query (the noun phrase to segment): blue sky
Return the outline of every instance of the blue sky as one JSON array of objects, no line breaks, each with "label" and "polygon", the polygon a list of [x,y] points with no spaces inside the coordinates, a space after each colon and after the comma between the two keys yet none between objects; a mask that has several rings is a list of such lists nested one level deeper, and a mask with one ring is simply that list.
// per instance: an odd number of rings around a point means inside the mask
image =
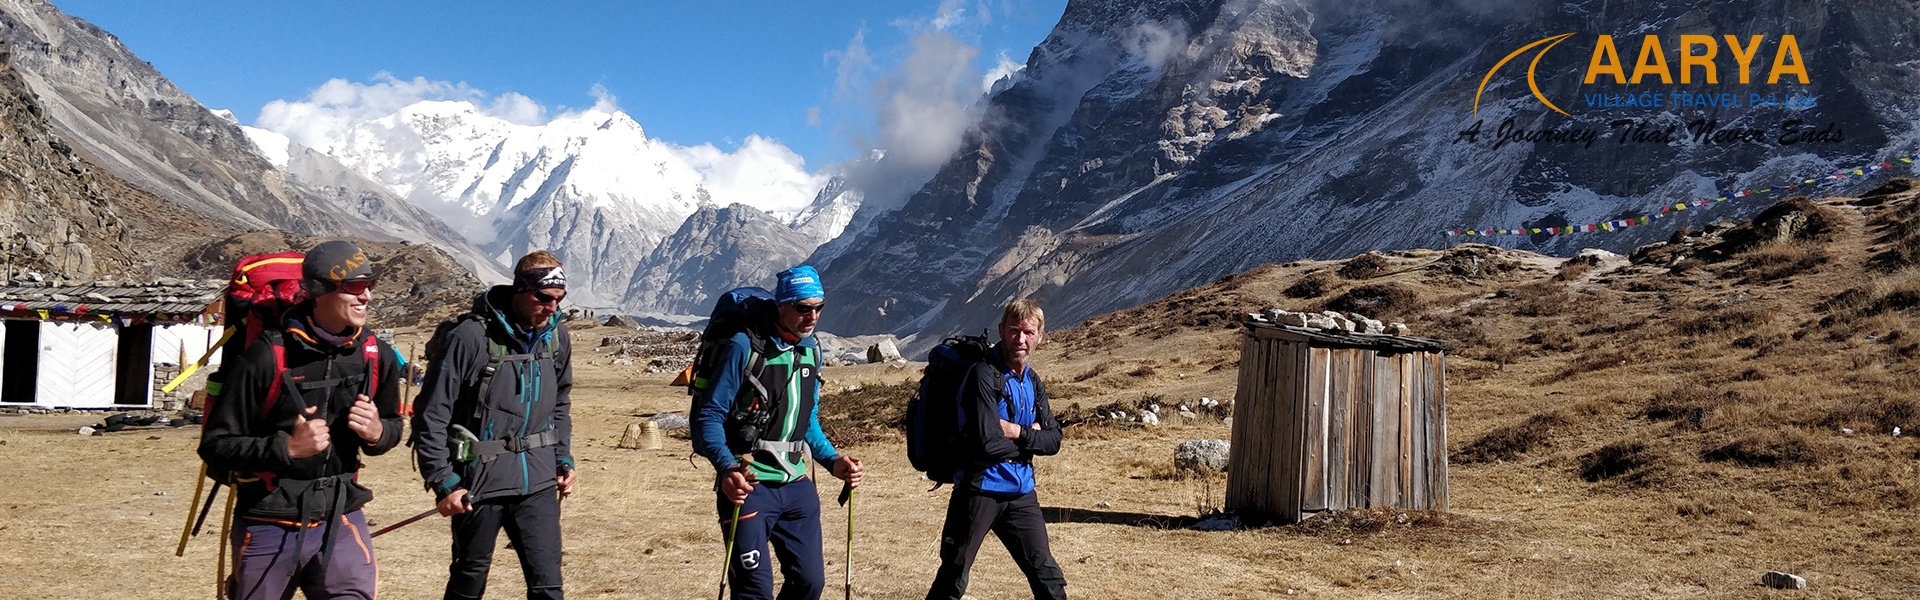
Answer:
[{"label": "blue sky", "polygon": [[653,137],[686,146],[708,143],[730,150],[752,133],[773,138],[805,157],[810,170],[863,154],[876,129],[875,81],[902,76],[897,71],[928,34],[943,34],[960,43],[937,46],[948,52],[978,51],[971,68],[979,78],[1002,64],[1002,56],[1021,64],[1060,18],[1066,0],[998,0],[781,2],[763,1],[661,2],[388,1],[334,0],[329,2],[53,0],[57,8],[103,27],[207,107],[232,109],[244,123],[253,124],[262,107],[275,100],[300,101],[331,78],[370,84],[383,72],[401,80],[463,83],[488,95],[520,94],[545,107],[548,115],[595,105],[594,87],[600,86]]}]

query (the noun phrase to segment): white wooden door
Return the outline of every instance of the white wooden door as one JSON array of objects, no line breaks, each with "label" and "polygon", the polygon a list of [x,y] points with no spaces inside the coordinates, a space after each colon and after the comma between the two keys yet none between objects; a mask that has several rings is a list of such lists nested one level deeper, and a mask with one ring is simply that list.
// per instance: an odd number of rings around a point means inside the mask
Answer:
[{"label": "white wooden door", "polygon": [[115,361],[118,343],[116,331],[110,327],[87,324],[42,322],[40,335],[41,353],[38,368],[36,403],[44,406],[78,408],[110,408],[114,406]]}]

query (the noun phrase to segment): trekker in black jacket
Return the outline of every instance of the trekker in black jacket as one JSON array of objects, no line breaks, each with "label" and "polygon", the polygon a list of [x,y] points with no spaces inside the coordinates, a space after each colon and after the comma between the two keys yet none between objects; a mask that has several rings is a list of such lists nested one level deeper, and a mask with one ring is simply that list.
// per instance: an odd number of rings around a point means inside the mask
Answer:
[{"label": "trekker in black jacket", "polygon": [[986,534],[991,530],[1010,551],[1036,599],[1064,600],[1066,581],[1049,548],[1045,522],[1037,496],[1032,457],[1058,454],[1062,441],[1061,427],[1051,412],[1044,386],[1029,361],[1042,340],[1045,314],[1035,302],[1022,299],[1005,306],[998,330],[1002,341],[987,352],[987,359],[975,364],[961,388],[960,450],[965,458],[951,496],[941,536],[940,565],[926,599],[931,600],[960,600],[966,593],[969,571]]},{"label": "trekker in black jacket", "polygon": [[[445,599],[482,598],[498,533],[504,527],[522,565],[529,598],[562,599],[559,499],[571,493],[577,475],[570,449],[570,390],[572,385],[570,333],[555,313],[567,292],[561,261],[546,251],[535,251],[517,261],[514,284],[494,287],[476,297],[471,312],[428,343],[430,361],[414,415],[415,451],[427,487],[437,495],[439,513],[452,517],[453,555]],[[466,437],[465,459],[455,452]]]},{"label": "trekker in black jacket", "polygon": [[373,495],[356,481],[362,450],[369,456],[383,454],[401,441],[403,423],[399,414],[399,371],[390,348],[365,327],[374,276],[366,256],[350,242],[332,241],[315,246],[304,258],[302,284],[308,298],[289,312],[283,330],[268,329],[222,369],[227,376],[220,399],[210,407],[198,452],[211,469],[236,473],[236,525],[231,533],[236,570],[228,583],[228,598],[280,600],[297,587],[309,598],[373,598],[377,572],[362,508]]}]

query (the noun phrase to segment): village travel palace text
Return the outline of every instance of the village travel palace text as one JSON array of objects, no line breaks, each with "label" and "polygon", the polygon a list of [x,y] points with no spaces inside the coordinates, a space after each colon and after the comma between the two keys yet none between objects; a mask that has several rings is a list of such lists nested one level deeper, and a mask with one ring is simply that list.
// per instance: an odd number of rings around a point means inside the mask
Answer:
[{"label": "village travel palace text", "polygon": [[[1812,95],[1768,89],[1754,92],[1756,67],[1765,66],[1765,86],[1812,84],[1804,59],[1795,35],[1720,36],[1688,34],[1665,39],[1658,35],[1642,35],[1630,72],[1613,35],[1596,36],[1582,78],[1582,86],[1637,86],[1628,90],[1583,91],[1580,98],[1585,109],[1614,109],[1613,117],[1602,124],[1527,127],[1516,124],[1512,116],[1492,127],[1477,118],[1486,89],[1507,63],[1529,52],[1535,52],[1524,73],[1529,91],[1541,105],[1564,116],[1575,117],[1542,93],[1536,73],[1551,49],[1577,36],[1567,33],[1536,40],[1507,54],[1484,74],[1474,97],[1472,125],[1458,132],[1453,142],[1478,143],[1484,137],[1493,150],[1512,142],[1567,144],[1588,148],[1610,133],[1617,144],[1726,143],[1773,143],[1783,145],[1844,141],[1844,132],[1834,124],[1815,124],[1804,118],[1787,118],[1769,126],[1723,121],[1719,118],[1695,118],[1679,124],[1670,118],[1653,119],[1672,109],[1732,109],[1775,108],[1799,111],[1818,107],[1818,99]],[[1702,90],[1702,86],[1749,86],[1738,91]],[[1621,110],[1640,109],[1653,110],[1642,119]],[[1677,53],[1670,61],[1667,48]],[[1693,86],[1678,91],[1674,86]]]}]

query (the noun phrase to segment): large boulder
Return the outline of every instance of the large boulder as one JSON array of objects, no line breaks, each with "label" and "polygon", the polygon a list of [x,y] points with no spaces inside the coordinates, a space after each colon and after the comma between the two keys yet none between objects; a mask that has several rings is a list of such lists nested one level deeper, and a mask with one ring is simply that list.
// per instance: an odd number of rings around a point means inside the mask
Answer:
[{"label": "large boulder", "polygon": [[1174,460],[1176,470],[1203,474],[1211,472],[1223,472],[1227,470],[1230,445],[1228,441],[1215,439],[1185,441],[1176,446]]},{"label": "large boulder", "polygon": [[885,339],[867,348],[867,363],[880,363],[900,361],[904,360],[893,340]]}]

